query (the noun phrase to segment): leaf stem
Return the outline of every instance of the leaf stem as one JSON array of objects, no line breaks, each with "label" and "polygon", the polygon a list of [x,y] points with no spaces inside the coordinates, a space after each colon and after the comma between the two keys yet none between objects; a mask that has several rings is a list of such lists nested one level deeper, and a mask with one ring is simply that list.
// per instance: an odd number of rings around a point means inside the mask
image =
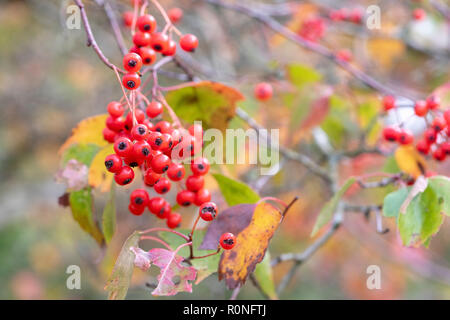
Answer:
[{"label": "leaf stem", "polygon": [[164,241],[156,237],[150,236],[142,236],[141,235],[140,240],[151,240],[157,242],[158,242],[163,245],[171,251],[173,251],[173,249]]}]

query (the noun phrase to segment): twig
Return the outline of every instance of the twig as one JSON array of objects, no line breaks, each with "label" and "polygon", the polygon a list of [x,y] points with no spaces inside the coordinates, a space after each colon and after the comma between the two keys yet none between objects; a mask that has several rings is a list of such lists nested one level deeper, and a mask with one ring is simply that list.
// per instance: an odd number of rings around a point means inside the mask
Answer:
[{"label": "twig", "polygon": [[87,38],[87,46],[91,46],[102,61],[106,65],[110,68],[114,70],[115,69],[119,72],[125,75],[125,71],[119,68],[110,62],[103,53],[99,47],[95,39],[87,17],[84,5],[81,0],[74,0],[75,4],[80,8],[80,12],[84,27],[86,32]]},{"label": "twig", "polygon": [[394,175],[390,177],[385,178],[379,181],[371,182],[364,182],[360,180],[357,181],[360,187],[365,189],[370,188],[379,188],[387,186],[394,183],[402,178],[403,174],[399,173]]},{"label": "twig", "polygon": [[264,291],[261,286],[259,282],[256,278],[253,273],[251,274],[250,274],[249,278],[251,281],[253,285],[254,285],[264,298],[264,299],[269,300],[270,298]]}]

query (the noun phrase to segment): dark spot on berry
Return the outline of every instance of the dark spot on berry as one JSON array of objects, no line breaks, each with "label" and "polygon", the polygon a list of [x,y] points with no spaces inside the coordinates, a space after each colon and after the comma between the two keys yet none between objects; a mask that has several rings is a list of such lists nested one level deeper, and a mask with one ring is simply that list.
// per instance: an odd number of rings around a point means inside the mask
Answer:
[{"label": "dark spot on berry", "polygon": [[228,245],[233,245],[234,243],[233,239],[229,238],[231,239],[224,239],[223,242]]},{"label": "dark spot on berry", "polygon": [[114,164],[112,160],[107,160],[109,161],[105,161],[105,167],[108,169],[110,169],[113,165]]},{"label": "dark spot on berry", "polygon": [[130,177],[129,179],[124,180],[123,183],[124,185],[130,183],[131,181]]},{"label": "dark spot on berry", "polygon": [[125,125],[124,127],[128,132],[130,129],[128,125]]},{"label": "dark spot on berry", "polygon": [[163,45],[157,44],[156,44],[152,47],[157,51],[161,51],[163,49],[162,46]]},{"label": "dark spot on berry", "polygon": [[130,67],[135,67],[137,65],[137,61],[135,60],[130,60],[129,59],[128,64]]},{"label": "dark spot on berry", "polygon": [[150,154],[150,150],[149,149],[145,147],[146,148],[143,148],[141,152],[142,152],[142,154],[146,157]]},{"label": "dark spot on berry", "polygon": [[186,201],[181,204],[184,206],[188,206],[192,203],[190,201]]},{"label": "dark spot on berry", "polygon": [[136,162],[133,162],[129,163],[129,166],[132,167],[137,167],[138,165],[138,163]]},{"label": "dark spot on berry", "polygon": [[138,128],[138,132],[140,135],[144,135],[146,132],[145,128],[144,127],[140,127]]},{"label": "dark spot on berry", "polygon": [[163,142],[164,141],[160,138],[158,138],[155,140],[155,144],[158,146],[160,146]]},{"label": "dark spot on berry", "polygon": [[180,178],[182,177],[182,172],[183,171],[179,170],[176,175],[179,179]]},{"label": "dark spot on berry", "polygon": [[168,170],[169,166],[167,165],[161,170],[164,172],[166,172]]},{"label": "dark spot on berry", "polygon": [[165,186],[162,190],[162,193],[166,193],[168,191],[166,187]]},{"label": "dark spot on berry", "polygon": [[127,86],[130,88],[134,88],[135,86],[135,82],[131,80],[127,81]]},{"label": "dark spot on berry", "polygon": [[118,149],[121,150],[125,150],[127,146],[128,145],[124,142],[120,142],[118,145]]},{"label": "dark spot on berry", "polygon": [[152,60],[149,58],[147,58],[144,60],[146,64],[149,64]]},{"label": "dark spot on berry", "polygon": [[202,164],[198,164],[197,167],[199,170],[204,170],[204,165]]},{"label": "dark spot on berry", "polygon": [[173,142],[171,140],[169,143],[169,147],[170,149],[173,145]]},{"label": "dark spot on berry", "polygon": [[144,201],[143,200],[141,197],[137,197],[135,200],[135,202],[138,206],[139,205],[143,204]]},{"label": "dark spot on berry", "polygon": [[145,31],[149,31],[151,27],[149,24],[145,24],[143,28]]},{"label": "dark spot on berry", "polygon": [[161,132],[161,128],[157,127],[155,130],[155,131],[160,132]]}]

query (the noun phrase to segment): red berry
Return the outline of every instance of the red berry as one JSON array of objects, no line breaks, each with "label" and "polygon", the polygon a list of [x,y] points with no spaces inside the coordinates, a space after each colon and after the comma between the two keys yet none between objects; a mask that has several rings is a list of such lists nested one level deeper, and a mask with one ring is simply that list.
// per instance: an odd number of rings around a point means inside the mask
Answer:
[{"label": "red berry", "polygon": [[154,118],[158,116],[162,113],[163,109],[163,108],[162,104],[156,101],[152,101],[147,107],[146,112],[148,117],[153,118]]},{"label": "red berry", "polygon": [[445,120],[446,121],[448,126],[450,127],[450,109],[446,109],[448,110],[445,110],[443,116]]},{"label": "red berry", "polygon": [[173,24],[175,24],[179,22],[182,19],[183,15],[183,10],[179,8],[176,7],[169,10],[168,13],[169,18]]},{"label": "red berry", "polygon": [[443,151],[446,155],[450,155],[450,142],[444,142],[441,146],[441,147]]},{"label": "red berry", "polygon": [[389,95],[383,98],[383,105],[384,111],[387,111],[393,109],[395,106],[395,102],[396,102],[394,97]]},{"label": "red berry", "polygon": [[149,135],[148,140],[153,150],[160,150],[163,143],[163,140],[162,135],[160,132],[152,131]]},{"label": "red berry", "polygon": [[143,121],[143,125],[144,123],[147,127],[149,131],[149,133],[153,131],[154,126],[153,123],[151,123],[149,119],[146,119]]},{"label": "red berry", "polygon": [[169,203],[167,201],[162,208],[158,213],[155,213],[156,216],[161,219],[165,219],[169,218],[169,217],[171,213],[171,209],[172,209]]},{"label": "red berry", "polygon": [[161,155],[154,156],[154,157],[151,162],[151,166],[154,172],[161,174],[167,171],[169,167],[171,161],[169,157],[163,154],[159,154]]},{"label": "red berry", "polygon": [[183,190],[178,193],[176,199],[177,203],[181,206],[188,206],[192,204],[195,200],[195,193],[191,191],[187,190]]},{"label": "red berry", "polygon": [[161,133],[171,133],[172,129],[172,127],[170,123],[166,121],[160,121],[154,125],[154,130]]},{"label": "red berry", "polygon": [[175,55],[177,47],[176,44],[173,40],[169,40],[167,47],[160,53],[164,56],[171,56]]},{"label": "red berry", "polygon": [[433,96],[428,97],[426,101],[428,108],[431,110],[437,109],[440,105],[440,101],[441,102],[439,97],[433,95]]},{"label": "red berry", "polygon": [[107,109],[108,112],[113,118],[117,118],[122,116],[124,112],[124,108],[123,107],[120,103],[116,101],[113,101],[108,104]]},{"label": "red berry", "polygon": [[153,155],[151,146],[145,141],[137,141],[133,146],[133,156],[138,160],[142,160],[140,161],[147,160],[151,160],[151,159]]},{"label": "red berry", "polygon": [[122,79],[122,84],[123,82],[124,87],[130,90],[135,90],[140,87],[141,81],[139,75],[135,73],[129,73],[125,75],[124,75]]},{"label": "red berry", "polygon": [[443,150],[442,148],[437,148],[433,153],[433,159],[434,157],[437,161],[441,161],[445,160],[446,156],[446,154]]},{"label": "red berry", "polygon": [[436,140],[437,139],[437,135],[435,130],[431,128],[430,128],[426,130],[424,134],[425,141],[429,144],[433,144]]},{"label": "red berry", "polygon": [[[141,52],[141,48],[137,47],[138,46],[134,46],[130,48],[129,53],[135,53],[141,56],[142,59]],[[144,48],[143,46],[142,48]]]},{"label": "red berry", "polygon": [[171,185],[170,181],[166,178],[162,177],[156,182],[154,186],[154,190],[159,194],[164,194],[170,191]]},{"label": "red berry", "polygon": [[143,214],[142,213],[144,212],[145,208],[145,206],[137,206],[132,203],[130,203],[128,207],[129,211],[133,214],[138,216]]},{"label": "red berry", "polygon": [[146,170],[144,176],[144,183],[148,186],[153,187],[157,181],[161,178],[161,175],[156,173],[151,169],[150,168]]},{"label": "red berry", "polygon": [[426,13],[423,9],[419,8],[416,8],[413,12],[413,16],[414,20],[418,20],[417,21],[424,19],[426,15]]},{"label": "red berry", "polygon": [[229,250],[233,248],[235,246],[236,242],[236,237],[231,233],[225,233],[221,235],[219,242],[221,247],[225,250]]},{"label": "red berry", "polygon": [[357,24],[361,23],[363,14],[361,10],[358,8],[354,8],[350,13],[348,19],[352,22],[356,24]]},{"label": "red berry", "polygon": [[155,197],[151,199],[150,199],[148,203],[149,210],[154,214],[159,215],[163,212],[163,209],[165,205],[167,202],[164,198],[159,197]]},{"label": "red berry", "polygon": [[142,59],[143,64],[145,65],[149,65],[155,62],[157,57],[156,56],[156,52],[152,49],[148,47],[143,47],[141,48],[139,53]]},{"label": "red berry", "polygon": [[132,168],[128,166],[123,166],[121,169],[121,170],[114,174],[114,178],[117,184],[121,185],[125,185],[131,183],[134,178],[134,172]]},{"label": "red berry", "polygon": [[125,26],[130,27],[132,26],[134,15],[134,13],[130,11],[128,11],[123,13],[123,21],[125,25]]},{"label": "red berry", "polygon": [[183,35],[180,39],[180,47],[184,50],[190,52],[194,52],[195,50],[198,46],[198,40],[196,36],[191,34],[185,34],[187,35]]},{"label": "red berry", "polygon": [[107,128],[104,128],[102,132],[103,134],[104,139],[109,142],[112,143],[114,142],[117,134],[116,132],[106,127]]},{"label": "red berry", "polygon": [[135,189],[130,195],[130,203],[136,206],[140,206],[144,207],[148,205],[149,199],[150,199],[147,191],[143,189]]},{"label": "red berry", "polygon": [[[134,124],[133,121],[133,116],[132,112],[129,112],[126,117],[125,122],[124,128],[127,130],[131,130],[132,129]],[[145,114],[142,110],[138,109],[136,109],[134,114],[136,119],[136,122],[140,124],[141,124],[144,122],[145,118]]]},{"label": "red berry", "polygon": [[426,115],[428,111],[428,107],[426,101],[422,100],[420,100],[416,102],[414,108],[415,113],[417,116],[422,117]]},{"label": "red berry", "polygon": [[135,155],[133,151],[132,154],[129,155],[125,157],[124,156],[124,160],[125,164],[131,167],[137,167],[142,165],[144,161],[144,159]]},{"label": "red berry", "polygon": [[130,72],[131,73],[137,72],[141,69],[142,65],[142,61],[141,56],[135,53],[129,53],[124,56],[123,61],[123,65],[126,71]]},{"label": "red berry", "polygon": [[437,132],[439,132],[443,130],[447,125],[447,124],[444,118],[440,117],[435,117],[432,123],[432,128]]},{"label": "red berry", "polygon": [[105,166],[108,171],[111,172],[115,173],[121,170],[122,166],[122,159],[116,154],[109,154],[105,159]]},{"label": "red berry", "polygon": [[141,16],[137,19],[137,27],[138,27],[140,31],[144,32],[153,33],[156,29],[156,22],[155,18],[151,15],[150,14],[146,14]]},{"label": "red berry", "polygon": [[205,203],[210,201],[211,199],[211,194],[209,190],[204,188],[196,192],[195,198],[194,202],[196,206],[200,206]]},{"label": "red berry", "polygon": [[399,132],[398,141],[400,144],[405,145],[411,144],[413,142],[414,138],[412,134],[409,130],[405,129],[404,129]]},{"label": "red berry", "polygon": [[191,136],[196,137],[203,137],[203,129],[201,125],[197,124],[193,124],[188,128],[188,132],[189,132]]},{"label": "red berry", "polygon": [[135,45],[140,48],[141,47],[145,47],[151,44],[152,39],[153,37],[149,34],[151,33],[141,32],[139,31],[135,33],[132,40]]},{"label": "red berry", "polygon": [[132,138],[135,140],[146,140],[149,134],[147,126],[144,124],[139,124],[135,126],[134,126],[131,131]]},{"label": "red berry", "polygon": [[417,143],[416,147],[419,152],[425,155],[429,154],[430,146],[425,140],[422,140]]},{"label": "red berry", "polygon": [[203,176],[199,175],[200,176],[189,176],[186,180],[186,188],[190,191],[196,192],[197,191],[203,188],[204,184],[204,180]]},{"label": "red berry", "polygon": [[207,173],[208,173],[210,166],[208,159],[207,159],[203,157],[194,159],[191,165],[191,170],[194,175],[204,175]]},{"label": "red berry", "polygon": [[121,117],[114,118],[111,116],[109,116],[106,120],[106,126],[111,130],[117,132],[123,130],[125,122],[123,118]]},{"label": "red berry", "polygon": [[199,211],[200,217],[205,221],[211,221],[215,218],[218,213],[218,209],[216,204],[213,202],[208,202],[204,203],[200,206]]},{"label": "red berry", "polygon": [[352,60],[353,56],[351,51],[347,49],[340,49],[336,54],[337,59],[344,61],[349,62]]},{"label": "red berry", "polygon": [[272,97],[273,93],[273,89],[271,84],[266,82],[261,82],[263,83],[258,83],[254,88],[254,94],[255,98],[261,101],[265,101],[268,100]]},{"label": "red berry", "polygon": [[114,149],[115,153],[121,157],[125,157],[131,154],[133,147],[133,145],[130,139],[124,137],[120,137],[122,138],[117,139],[114,144]]},{"label": "red berry", "polygon": [[150,44],[153,49],[158,52],[162,52],[167,49],[167,48],[169,44],[169,38],[166,34],[158,33],[154,33],[152,36],[151,40],[151,44]]},{"label": "red berry", "polygon": [[174,229],[180,226],[182,219],[181,215],[178,213],[172,212],[167,219],[167,225],[169,228]]},{"label": "red berry", "polygon": [[399,133],[398,129],[391,127],[387,127],[383,129],[383,135],[384,139],[388,141],[393,142],[397,141],[399,137]]},{"label": "red berry", "polygon": [[166,133],[165,133],[161,135],[162,143],[160,147],[160,150],[163,152],[170,151],[173,145],[172,137],[170,134]]},{"label": "red berry", "polygon": [[175,181],[179,181],[183,179],[185,175],[185,170],[183,165],[178,163],[172,163],[167,171],[167,175],[170,180]]}]

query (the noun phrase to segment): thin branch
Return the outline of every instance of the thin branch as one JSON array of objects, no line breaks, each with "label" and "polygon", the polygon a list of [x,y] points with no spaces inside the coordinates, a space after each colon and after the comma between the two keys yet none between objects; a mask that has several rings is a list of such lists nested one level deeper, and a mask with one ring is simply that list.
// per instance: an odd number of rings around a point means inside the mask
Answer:
[{"label": "thin branch", "polygon": [[365,189],[370,188],[378,188],[385,187],[396,182],[402,178],[404,174],[400,173],[394,175],[390,177],[387,177],[379,181],[371,182],[364,182],[360,180],[357,181],[360,187]]},{"label": "thin branch", "polygon": [[261,294],[266,300],[270,300],[270,298],[264,291],[261,286],[259,282],[256,278],[253,273],[251,275],[250,273],[249,279],[250,279],[252,283]]},{"label": "thin branch", "polygon": [[91,46],[96,53],[103,62],[106,65],[113,70],[115,69],[121,73],[125,75],[125,71],[117,67],[108,60],[108,59],[103,53],[99,47],[92,32],[89,21],[87,17],[84,5],[81,0],[74,0],[75,4],[80,8],[80,12],[84,27],[86,32],[87,38],[87,46]]}]

